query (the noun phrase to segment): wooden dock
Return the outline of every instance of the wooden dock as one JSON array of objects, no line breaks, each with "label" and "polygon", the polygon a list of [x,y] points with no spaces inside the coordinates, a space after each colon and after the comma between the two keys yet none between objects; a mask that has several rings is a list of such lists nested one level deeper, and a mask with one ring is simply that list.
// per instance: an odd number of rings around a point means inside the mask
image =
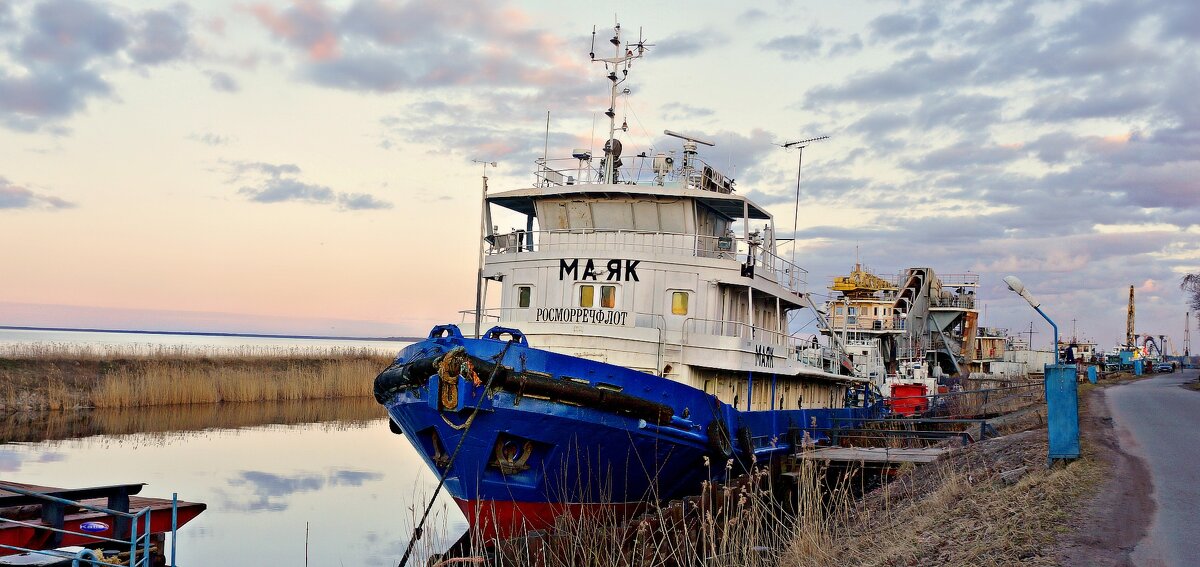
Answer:
[{"label": "wooden dock", "polygon": [[850,464],[857,463],[865,465],[896,465],[905,463],[926,464],[935,461],[951,449],[942,447],[907,448],[846,447],[824,447],[806,451],[796,455],[798,459],[805,460],[825,461],[831,464]]}]

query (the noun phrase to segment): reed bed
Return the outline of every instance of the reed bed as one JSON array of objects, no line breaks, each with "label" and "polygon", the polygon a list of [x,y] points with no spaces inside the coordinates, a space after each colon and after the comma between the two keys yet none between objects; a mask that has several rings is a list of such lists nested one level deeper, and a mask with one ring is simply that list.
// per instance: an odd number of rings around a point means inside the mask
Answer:
[{"label": "reed bed", "polygon": [[69,409],[85,407],[120,408],[183,404],[321,399],[371,396],[373,378],[392,358],[371,349],[345,348],[306,349],[245,349],[236,351],[165,347],[155,350],[101,348],[88,346],[35,344],[11,346],[0,351],[0,411]]},{"label": "reed bed", "polygon": [[777,565],[794,550],[821,555],[831,548],[836,528],[847,520],[853,501],[851,485],[857,474],[830,473],[824,466],[805,461],[783,481],[760,468],[724,485],[706,483],[701,495],[667,504],[653,504],[632,520],[618,508],[606,508],[580,515],[562,514],[551,531],[509,540],[478,543],[466,556],[493,566],[584,567],[679,567],[697,565],[717,567],[764,567]]},{"label": "reed bed", "polygon": [[335,425],[340,428],[368,427],[387,414],[372,397],[353,397],[323,400],[303,400],[266,402],[251,404],[194,404],[182,406],[151,406],[135,408],[115,408],[80,411],[18,412],[0,416],[0,440],[11,442],[34,442],[69,439],[100,435],[152,434],[167,436],[216,429],[234,429],[267,425],[286,425],[318,423]]}]

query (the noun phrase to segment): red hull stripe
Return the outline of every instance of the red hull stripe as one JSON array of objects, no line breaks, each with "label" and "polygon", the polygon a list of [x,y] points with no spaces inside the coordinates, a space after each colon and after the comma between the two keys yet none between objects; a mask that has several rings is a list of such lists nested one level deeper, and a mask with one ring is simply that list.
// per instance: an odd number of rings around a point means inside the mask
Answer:
[{"label": "red hull stripe", "polygon": [[624,517],[630,516],[642,508],[643,503],[558,503],[479,500],[462,500],[455,497],[455,500],[475,532],[485,540],[500,539],[521,535],[528,531],[542,530],[553,526],[556,518],[567,513],[572,519],[594,514],[612,514]]}]

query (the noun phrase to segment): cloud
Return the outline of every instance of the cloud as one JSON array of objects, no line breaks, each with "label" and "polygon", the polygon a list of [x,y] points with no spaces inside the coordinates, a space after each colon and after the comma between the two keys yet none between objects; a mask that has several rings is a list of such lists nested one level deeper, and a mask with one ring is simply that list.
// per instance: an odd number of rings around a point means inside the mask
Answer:
[{"label": "cloud", "polygon": [[385,475],[377,472],[348,470],[336,470],[330,473],[329,478],[332,485],[337,486],[360,486],[365,483],[371,481],[381,480]]},{"label": "cloud", "polygon": [[778,36],[759,45],[763,50],[775,52],[785,60],[799,60],[806,57],[811,57],[819,54],[822,46],[822,41],[816,34],[808,33],[809,34]]},{"label": "cloud", "polygon": [[302,171],[296,164],[274,164],[262,162],[226,162],[230,183],[250,181],[250,184],[241,186],[236,192],[252,202],[267,204],[292,202],[334,205],[340,210],[367,210],[392,208],[392,204],[367,194],[357,193],[340,193],[327,186],[306,182],[296,178]]},{"label": "cloud", "polygon": [[922,50],[882,70],[856,74],[839,86],[819,86],[808,90],[805,99],[807,104],[816,106],[833,102],[855,102],[866,103],[895,100],[919,95],[942,85],[955,85],[966,81],[981,63],[978,57],[972,54],[933,56]]},{"label": "cloud", "polygon": [[225,72],[217,71],[209,71],[210,86],[213,90],[222,92],[233,93],[240,91],[240,87],[235,78]]},{"label": "cloud", "polygon": [[660,115],[663,121],[677,121],[688,120],[707,117],[714,115],[715,111],[709,108],[699,107],[686,103],[680,102],[676,102],[665,105],[661,110]]},{"label": "cloud", "polygon": [[227,136],[223,136],[209,132],[201,134],[192,134],[186,137],[190,140],[212,146],[220,146],[228,144],[231,139]]},{"label": "cloud", "polygon": [[[728,43],[729,38],[724,34],[711,29],[702,29],[677,34],[653,41],[654,47],[650,49],[651,56],[657,59],[662,59],[695,55],[709,49]],[[596,56],[601,57],[610,56],[609,52],[599,51]],[[607,45],[596,48],[607,50]]]},{"label": "cloud", "polygon": [[23,459],[22,460],[21,455],[14,450],[6,449],[0,449],[0,472],[7,472],[11,473],[18,472],[21,467]]},{"label": "cloud", "polygon": [[182,57],[190,42],[188,27],[189,9],[184,5],[177,5],[170,10],[153,10],[143,13],[136,24],[135,40],[128,53],[135,62],[147,65],[156,65],[175,60]]},{"label": "cloud", "polygon": [[228,485],[235,488],[247,488],[250,492],[248,497],[232,500],[226,504],[229,509],[248,511],[285,511],[288,506],[287,498],[298,493],[318,491],[325,487],[326,477],[309,473],[287,476],[260,471],[243,471],[228,481]]},{"label": "cloud", "polygon": [[327,7],[322,1],[300,1],[281,11],[261,4],[250,9],[261,26],[295,53],[300,78],[331,88],[375,92],[387,92],[449,87],[484,86],[529,89],[536,87],[550,88],[579,79],[584,68],[579,58],[572,55],[563,39],[549,32],[528,26],[529,16],[515,8],[483,0],[473,0],[453,6],[431,0],[396,2],[377,0],[359,0],[342,9]]},{"label": "cloud", "polygon": [[770,17],[765,11],[755,8],[751,8],[738,15],[737,21],[744,24],[749,24],[761,22],[766,20]]},{"label": "cloud", "polygon": [[35,193],[27,188],[15,185],[3,177],[0,177],[0,209],[43,209],[56,210],[74,208],[74,204],[57,197]]},{"label": "cloud", "polygon": [[850,35],[845,39],[832,44],[827,54],[830,57],[836,57],[853,55],[861,51],[864,45],[862,40],[859,34],[855,33]]},{"label": "cloud", "polygon": [[182,57],[189,42],[186,28],[188,9],[179,6],[166,10],[153,10],[130,15],[117,15],[110,12],[111,7],[83,0],[46,0],[33,6],[25,21],[16,21],[11,12],[0,12],[0,25],[14,39],[4,47],[12,66],[0,69],[0,123],[11,129],[28,132],[43,131],[62,134],[67,130],[58,123],[85,109],[90,100],[111,96],[112,89],[106,77],[107,72],[129,66],[148,66],[159,65]]},{"label": "cloud", "polygon": [[247,196],[252,201],[263,203],[274,203],[290,201],[300,201],[314,203],[331,203],[335,201],[336,196],[333,190],[324,186],[304,183],[293,179],[281,178],[272,178],[257,187],[242,187],[238,192]]},{"label": "cloud", "polygon": [[389,202],[383,201],[367,194],[355,193],[357,194],[342,194],[338,196],[338,202],[343,209],[354,210],[389,209],[394,206]]},{"label": "cloud", "polygon": [[1043,97],[1035,101],[1023,115],[1024,119],[1049,122],[1059,122],[1090,118],[1123,117],[1150,107],[1156,102],[1148,92],[1138,89],[1126,88],[1114,93],[1105,86],[1079,96],[1067,91]]},{"label": "cloud", "polygon": [[380,480],[384,475],[377,472],[336,469],[324,474],[313,472],[303,472],[291,475],[284,475],[263,471],[242,471],[226,481],[228,486],[236,492],[248,492],[248,494],[233,495],[222,492],[225,500],[224,507],[231,510],[250,511],[285,511],[289,506],[290,497],[297,494],[309,492],[320,492],[328,487],[349,486],[356,487],[368,482]]},{"label": "cloud", "polygon": [[878,16],[870,22],[869,27],[874,38],[885,40],[893,40],[919,34],[929,34],[940,27],[941,20],[935,11],[924,11],[924,13],[914,13],[906,11]]}]

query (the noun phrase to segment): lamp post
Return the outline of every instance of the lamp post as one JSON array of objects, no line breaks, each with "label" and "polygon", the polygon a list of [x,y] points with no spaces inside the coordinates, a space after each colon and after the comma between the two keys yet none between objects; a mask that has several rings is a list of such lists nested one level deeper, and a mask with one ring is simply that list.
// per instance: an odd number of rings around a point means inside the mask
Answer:
[{"label": "lamp post", "polygon": [[1044,385],[1047,408],[1048,448],[1048,465],[1057,460],[1067,461],[1076,459],[1080,456],[1078,414],[1078,399],[1076,373],[1076,366],[1072,364],[1059,364],[1058,351],[1058,330],[1056,324],[1040,309],[1040,302],[1035,300],[1017,276],[1008,276],[1003,279],[1010,290],[1024,298],[1052,327],[1054,332],[1054,364],[1044,365]]},{"label": "lamp post", "polygon": [[[1010,275],[1004,278],[1004,280],[1010,290],[1024,298],[1035,310],[1041,316],[1052,326],[1053,332],[1053,342],[1054,364],[1059,364],[1058,349],[1058,328],[1054,321],[1049,318],[1040,308],[1040,302],[1036,301],[1025,287],[1019,278]],[[1032,350],[1032,343],[1030,347]]]}]

